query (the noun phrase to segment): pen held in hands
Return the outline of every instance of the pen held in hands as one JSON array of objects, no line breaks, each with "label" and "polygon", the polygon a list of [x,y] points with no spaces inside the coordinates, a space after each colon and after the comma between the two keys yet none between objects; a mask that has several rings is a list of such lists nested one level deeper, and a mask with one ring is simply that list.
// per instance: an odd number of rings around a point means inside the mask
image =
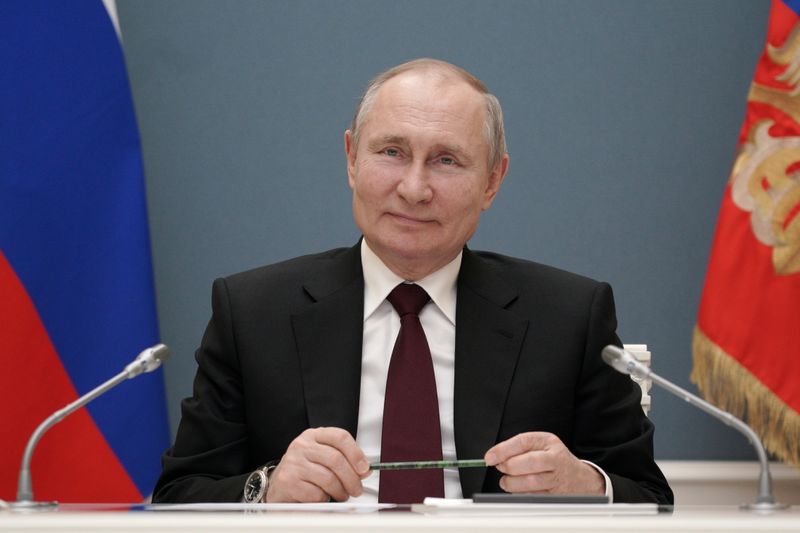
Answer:
[{"label": "pen held in hands", "polygon": [[482,459],[474,459],[470,460],[459,460],[449,461],[445,460],[439,461],[421,461],[399,462],[382,462],[370,464],[370,470],[390,470],[413,469],[428,469],[451,468],[468,468],[485,467],[487,463]]}]

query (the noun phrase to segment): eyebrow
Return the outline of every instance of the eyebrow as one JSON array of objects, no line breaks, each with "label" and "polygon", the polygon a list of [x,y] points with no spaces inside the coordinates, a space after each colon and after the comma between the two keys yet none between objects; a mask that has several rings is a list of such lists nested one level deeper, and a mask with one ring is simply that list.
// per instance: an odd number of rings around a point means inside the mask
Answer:
[{"label": "eyebrow", "polygon": [[403,145],[404,146],[408,145],[408,141],[405,137],[396,135],[385,135],[368,141],[368,147],[377,149],[377,148],[384,145],[389,144]]}]

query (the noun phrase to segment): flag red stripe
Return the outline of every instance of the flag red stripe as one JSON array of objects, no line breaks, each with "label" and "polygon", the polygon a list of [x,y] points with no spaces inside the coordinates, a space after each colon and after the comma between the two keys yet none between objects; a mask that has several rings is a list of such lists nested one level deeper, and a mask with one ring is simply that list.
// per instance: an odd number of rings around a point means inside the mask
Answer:
[{"label": "flag red stripe", "polygon": [[[74,388],[26,291],[2,252],[0,252],[0,333],[5,345],[4,353],[14,354],[3,361],[3,369],[0,373],[0,388],[7,398],[14,398],[16,404],[4,410],[0,441],[3,445],[0,455],[0,499],[15,500],[17,477],[25,445],[32,432],[51,413],[79,397]],[[63,502],[133,502],[142,500],[142,496],[85,409],[81,409],[58,424],[42,438],[34,455],[31,468],[35,499],[40,500],[55,500]]]}]

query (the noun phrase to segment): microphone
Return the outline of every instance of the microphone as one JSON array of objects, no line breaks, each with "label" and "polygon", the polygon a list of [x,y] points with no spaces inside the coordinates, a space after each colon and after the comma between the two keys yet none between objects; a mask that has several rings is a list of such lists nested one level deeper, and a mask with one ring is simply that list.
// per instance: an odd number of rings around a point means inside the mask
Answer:
[{"label": "microphone", "polygon": [[102,384],[51,415],[38,426],[31,436],[26,446],[23,456],[18,480],[17,501],[12,503],[11,507],[20,508],[51,507],[58,504],[55,502],[34,502],[33,497],[32,481],[30,470],[30,464],[35,447],[46,431],[72,413],[125,380],[134,378],[142,374],[154,371],[169,357],[170,352],[167,346],[163,344],[158,344],[143,351],[118,374]]},{"label": "microphone", "polygon": [[785,504],[776,503],[773,494],[769,465],[766,452],[757,434],[746,424],[731,414],[716,407],[697,396],[652,372],[651,369],[637,361],[630,352],[613,345],[607,345],[601,352],[602,360],[619,372],[643,379],[650,379],[655,384],[714,417],[745,435],[757,453],[760,464],[759,488],[756,503],[742,505],[743,509],[760,512],[767,512],[781,510],[788,508]]}]

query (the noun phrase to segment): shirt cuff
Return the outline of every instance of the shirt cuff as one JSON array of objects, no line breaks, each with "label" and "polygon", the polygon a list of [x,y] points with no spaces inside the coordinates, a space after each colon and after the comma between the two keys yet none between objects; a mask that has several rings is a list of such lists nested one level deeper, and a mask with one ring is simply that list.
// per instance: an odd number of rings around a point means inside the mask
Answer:
[{"label": "shirt cuff", "polygon": [[586,460],[580,460],[583,462],[591,466],[599,472],[603,476],[605,484],[605,494],[608,498],[608,503],[613,503],[613,488],[610,479],[603,469],[591,462]]}]

